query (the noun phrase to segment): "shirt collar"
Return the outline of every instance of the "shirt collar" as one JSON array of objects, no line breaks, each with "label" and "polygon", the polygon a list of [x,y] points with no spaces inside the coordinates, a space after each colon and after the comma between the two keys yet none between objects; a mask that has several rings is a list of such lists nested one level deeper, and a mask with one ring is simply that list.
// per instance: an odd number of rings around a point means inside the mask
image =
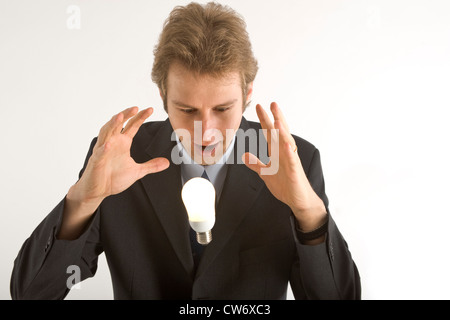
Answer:
[{"label": "shirt collar", "polygon": [[236,136],[233,137],[232,141],[228,147],[226,151],[220,160],[216,164],[208,165],[204,166],[197,163],[193,160],[185,149],[177,135],[177,145],[181,159],[181,164],[183,171],[187,174],[182,178],[188,179],[201,176],[204,170],[206,170],[208,176],[213,184],[218,174],[224,166],[230,155],[233,150],[235,144]]}]

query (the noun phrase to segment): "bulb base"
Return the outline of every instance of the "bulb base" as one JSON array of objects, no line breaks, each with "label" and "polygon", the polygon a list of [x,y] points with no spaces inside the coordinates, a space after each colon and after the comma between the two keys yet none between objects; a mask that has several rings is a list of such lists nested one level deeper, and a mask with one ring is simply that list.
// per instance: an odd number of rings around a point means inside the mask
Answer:
[{"label": "bulb base", "polygon": [[202,245],[208,245],[212,240],[212,234],[210,229],[209,231],[205,232],[197,232],[196,235],[197,242]]}]

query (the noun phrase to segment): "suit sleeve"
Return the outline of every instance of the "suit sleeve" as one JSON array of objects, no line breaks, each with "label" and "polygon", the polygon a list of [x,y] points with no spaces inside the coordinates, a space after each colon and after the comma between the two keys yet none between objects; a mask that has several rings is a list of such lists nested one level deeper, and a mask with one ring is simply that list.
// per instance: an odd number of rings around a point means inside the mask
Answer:
[{"label": "suit sleeve", "polygon": [[[97,268],[97,257],[103,250],[100,243],[99,225],[100,209],[94,214],[87,228],[79,238],[74,240],[58,240],[56,236],[61,223],[65,202],[65,197],[45,218],[36,228],[22,246],[14,262],[10,285],[11,296],[13,300],[20,299],[64,299],[69,291],[69,287],[74,284],[75,280],[83,280],[94,275]],[[95,139],[92,143],[83,168],[80,173],[80,178],[95,145]]]},{"label": "suit sleeve", "polygon": [[327,300],[336,299],[361,299],[361,289],[359,273],[348,248],[347,244],[330,214],[328,207],[328,201],[325,191],[325,184],[321,164],[319,151],[315,148],[307,174],[308,178],[312,187],[318,195],[323,201],[328,212],[329,219],[326,239],[323,243],[311,246],[302,244],[298,239],[295,226],[295,220],[294,216],[290,217],[298,254],[298,258],[292,268],[290,284],[294,295],[296,299],[323,299]]}]

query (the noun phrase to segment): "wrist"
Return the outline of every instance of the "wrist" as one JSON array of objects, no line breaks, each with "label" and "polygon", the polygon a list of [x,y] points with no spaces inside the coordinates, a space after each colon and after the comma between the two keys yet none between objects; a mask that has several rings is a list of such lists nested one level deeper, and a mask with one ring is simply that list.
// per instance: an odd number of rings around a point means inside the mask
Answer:
[{"label": "wrist", "polygon": [[65,219],[70,220],[74,219],[76,220],[85,218],[91,216],[97,209],[100,205],[104,199],[96,198],[90,198],[83,196],[83,194],[80,190],[78,185],[76,184],[71,187],[67,193],[66,198]]},{"label": "wrist", "polygon": [[319,201],[317,201],[312,205],[305,207],[306,206],[300,207],[290,207],[298,223],[300,230],[304,232],[309,232],[315,230],[321,226],[326,222],[328,218],[328,214],[325,206],[322,200],[319,197]]},{"label": "wrist", "polygon": [[65,202],[62,221],[56,236],[58,239],[71,240],[77,239],[81,234],[87,225],[88,222],[99,206],[101,202],[99,199],[95,200],[87,200],[81,196],[75,184],[69,190],[65,198]]},{"label": "wrist", "polygon": [[96,197],[88,196],[84,190],[81,180],[80,180],[70,188],[65,198],[74,205],[80,208],[92,208],[96,209],[105,198],[100,197]]},{"label": "wrist", "polygon": [[328,218],[325,223],[323,225],[316,229],[312,231],[304,233],[298,226],[298,223],[295,219],[295,226],[297,238],[300,242],[301,243],[307,245],[314,245],[318,244],[323,243],[326,238],[326,235],[328,231]]},{"label": "wrist", "polygon": [[[326,235],[328,231],[328,227],[329,215],[325,207],[322,211],[316,211],[322,214],[316,213],[315,216],[320,217],[319,220],[313,219],[307,222],[306,223],[304,218],[300,220],[295,216],[295,224],[297,237],[299,241],[303,244],[308,245],[314,245],[322,243],[326,239]],[[306,214],[303,211],[302,214]]]}]

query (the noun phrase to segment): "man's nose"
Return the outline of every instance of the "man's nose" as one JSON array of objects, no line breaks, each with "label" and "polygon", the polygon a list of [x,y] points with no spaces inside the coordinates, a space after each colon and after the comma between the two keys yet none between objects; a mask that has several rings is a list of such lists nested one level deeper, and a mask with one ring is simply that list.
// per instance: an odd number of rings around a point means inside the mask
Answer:
[{"label": "man's nose", "polygon": [[202,132],[203,142],[210,142],[214,140],[215,122],[213,118],[211,117],[211,113],[207,112],[205,112],[202,116]]},{"label": "man's nose", "polygon": [[201,119],[198,120],[201,125],[201,131],[202,143],[206,143],[211,142],[215,139],[216,123],[215,119],[213,118],[209,112],[206,112],[201,115]]}]

